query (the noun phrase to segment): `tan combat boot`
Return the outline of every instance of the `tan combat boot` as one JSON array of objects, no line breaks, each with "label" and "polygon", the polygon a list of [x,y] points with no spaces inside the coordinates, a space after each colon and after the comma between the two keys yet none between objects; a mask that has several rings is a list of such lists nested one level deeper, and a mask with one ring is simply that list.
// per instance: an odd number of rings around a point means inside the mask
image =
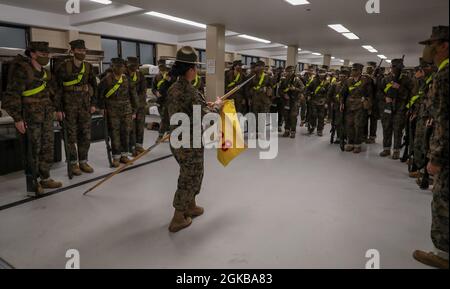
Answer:
[{"label": "tan combat boot", "polygon": [[120,160],[119,159],[115,159],[112,161],[112,165],[115,169],[116,168],[120,167]]},{"label": "tan combat boot", "polygon": [[90,165],[85,162],[84,163],[80,163],[80,168],[82,172],[91,174],[92,172],[93,174],[94,170]]},{"label": "tan combat boot", "polygon": [[345,147],[345,151],[348,152],[352,152],[354,150],[354,146],[349,144],[346,144]]},{"label": "tan combat boot", "polygon": [[440,257],[435,254],[431,252],[427,253],[423,251],[417,250],[416,250],[413,255],[414,259],[421,263],[435,268],[442,269],[449,269],[449,261]]},{"label": "tan combat boot", "polygon": [[32,197],[34,198],[39,197],[39,196],[44,194],[44,190],[39,182],[38,184],[37,182],[36,186],[36,190],[33,192],[28,192],[27,195],[28,197]]},{"label": "tan combat boot", "polygon": [[400,158],[400,150],[394,150],[392,157],[393,160],[399,160]]},{"label": "tan combat boot", "polygon": [[361,153],[362,149],[361,150],[361,146],[355,146],[353,152],[354,154],[358,154]]},{"label": "tan combat boot", "polygon": [[286,130],[282,136],[282,137],[286,138],[290,137],[290,132]]},{"label": "tan combat boot", "polygon": [[82,170],[81,172],[80,168],[78,164],[72,164],[71,166],[71,170],[74,176],[81,176],[82,174]]},{"label": "tan combat boot", "polygon": [[376,142],[374,137],[369,137],[366,143],[369,144],[375,144]]},{"label": "tan combat boot", "polygon": [[180,211],[176,210],[173,218],[169,227],[169,231],[173,233],[175,233],[183,229],[188,227],[192,224],[192,220],[190,217],[186,217],[184,211]]},{"label": "tan combat boot", "polygon": [[295,139],[296,137],[296,131],[291,131],[290,133],[290,137],[291,139]]},{"label": "tan combat boot", "polygon": [[409,175],[410,178],[414,178],[416,179],[420,177],[421,175],[419,171],[413,171],[415,172],[410,172]]},{"label": "tan combat boot", "polygon": [[61,182],[58,182],[51,179],[45,179],[47,180],[42,180],[40,181],[40,185],[45,189],[54,189],[61,188],[63,186]]},{"label": "tan combat boot", "polygon": [[143,147],[139,146],[137,146],[135,150],[135,151],[138,155],[146,151],[145,150]]},{"label": "tan combat boot", "polygon": [[204,214],[204,208],[197,206],[195,199],[194,201],[190,203],[185,213],[186,217],[189,217],[194,218],[200,216]]},{"label": "tan combat boot", "polygon": [[128,157],[124,156],[123,155],[120,159],[120,163],[126,164],[130,164],[131,162],[131,161]]},{"label": "tan combat boot", "polygon": [[381,158],[382,157],[387,157],[391,155],[391,150],[389,149],[385,149],[379,154]]},{"label": "tan combat boot", "polygon": [[304,127],[305,123],[305,121],[301,121],[300,126],[300,127]]},{"label": "tan combat boot", "polygon": [[323,136],[323,132],[322,131],[318,131],[317,134],[317,136],[322,137]]}]

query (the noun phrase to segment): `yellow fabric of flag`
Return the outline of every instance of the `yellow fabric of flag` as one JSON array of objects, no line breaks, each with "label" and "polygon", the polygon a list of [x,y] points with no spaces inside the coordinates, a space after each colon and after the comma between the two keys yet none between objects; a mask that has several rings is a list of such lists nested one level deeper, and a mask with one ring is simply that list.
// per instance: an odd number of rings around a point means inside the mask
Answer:
[{"label": "yellow fabric of flag", "polygon": [[218,159],[221,164],[225,167],[234,159],[244,151],[246,150],[244,138],[237,115],[234,100],[225,100],[223,108],[221,112],[221,138],[219,143],[218,152]]}]

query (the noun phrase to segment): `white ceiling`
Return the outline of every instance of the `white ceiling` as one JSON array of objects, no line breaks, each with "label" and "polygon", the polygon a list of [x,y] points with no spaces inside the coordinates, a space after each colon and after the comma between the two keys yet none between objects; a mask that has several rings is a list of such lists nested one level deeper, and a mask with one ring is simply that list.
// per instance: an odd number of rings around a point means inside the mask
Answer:
[{"label": "white ceiling", "polygon": [[[60,14],[67,14],[65,7],[68,0],[0,0],[0,3],[3,4],[25,8],[30,9],[34,9],[43,11],[48,12]],[[94,10],[100,8],[104,8],[105,5],[97,3],[87,0],[80,0],[80,8],[81,12]]]},{"label": "white ceiling", "polygon": [[[113,0],[114,3],[122,3],[142,8],[146,11],[156,11],[206,24],[220,23],[225,25],[227,30],[251,35],[269,40],[275,43],[297,45],[303,49],[332,55],[339,59],[348,59],[354,62],[365,62],[380,59],[360,46],[368,44],[373,46],[390,59],[400,57],[405,53],[407,65],[416,65],[422,47],[416,43],[430,35],[431,27],[437,25],[449,25],[449,0],[381,0],[381,14],[367,14],[365,10],[366,0],[310,0],[311,5],[293,6],[282,0],[136,0]],[[134,15],[110,19],[109,22],[178,35],[183,35],[203,31],[198,28],[175,23],[145,15]],[[0,3],[10,5],[62,14],[65,14],[65,0],[0,0]],[[326,26],[337,23],[342,24],[359,36],[360,40],[349,40]],[[104,5],[85,0],[81,0],[81,12],[106,7]],[[255,42],[235,37],[227,37],[227,44],[236,46],[247,45]],[[272,48],[265,50],[274,55],[285,54],[283,49]],[[316,58],[318,62],[322,58]]]},{"label": "white ceiling", "polygon": [[[337,57],[362,62],[379,59],[375,55],[363,49],[361,45],[370,44],[391,59],[406,54],[406,62],[415,65],[422,48],[418,45],[419,41],[429,36],[433,25],[449,25],[449,0],[443,0],[381,0],[381,14],[368,14],[365,10],[366,0],[309,0],[312,4],[301,6],[293,6],[282,0],[169,0],[115,0],[148,10],[153,10],[207,24],[220,23],[225,25],[228,30],[239,32],[285,44],[294,44],[308,50],[331,54]],[[351,41],[326,26],[337,23],[343,24],[362,39]]]}]

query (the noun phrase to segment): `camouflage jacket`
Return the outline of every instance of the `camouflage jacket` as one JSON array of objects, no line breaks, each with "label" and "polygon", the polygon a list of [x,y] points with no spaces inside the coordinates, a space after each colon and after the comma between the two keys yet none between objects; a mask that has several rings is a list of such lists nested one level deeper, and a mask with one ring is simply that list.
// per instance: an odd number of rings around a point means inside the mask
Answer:
[{"label": "camouflage jacket", "polygon": [[433,132],[430,141],[429,160],[430,158],[431,163],[448,169],[449,165],[449,68],[448,63],[445,66],[441,64],[440,70],[435,75],[431,90],[432,98],[436,100],[437,107],[435,107],[434,116]]},{"label": "camouflage jacket", "polygon": [[338,81],[336,81],[330,85],[327,95],[329,103],[336,105],[339,105],[340,101],[340,92],[342,88],[345,81],[344,82]]},{"label": "camouflage jacket", "polygon": [[[239,74],[235,76],[234,74],[234,70],[230,70],[226,72],[225,77],[225,91],[228,92],[235,88],[235,87],[239,85],[245,81],[245,77],[244,73],[239,73]],[[237,92],[238,95],[241,92]]]},{"label": "camouflage jacket", "polygon": [[[83,102],[87,103],[91,106],[95,106],[97,103],[97,80],[94,74],[92,65],[86,61],[79,67],[75,67],[73,59],[67,59],[58,66],[55,71],[55,77],[59,93],[63,95],[62,99],[65,111],[73,102],[79,103]],[[81,73],[83,69],[84,64],[84,73]],[[70,82],[78,82],[71,84],[70,86]]]},{"label": "camouflage jacket", "polygon": [[166,101],[168,92],[168,90],[173,83],[173,80],[170,79],[169,74],[170,73],[160,73],[153,79],[152,86],[152,91],[155,96],[157,96],[157,91],[160,95],[160,97],[158,97],[158,102],[161,102]]},{"label": "camouflage jacket", "polygon": [[327,80],[323,80],[323,81],[318,77],[316,77],[310,84],[307,89],[307,94],[310,98],[311,103],[317,105],[325,105],[327,102],[328,92],[330,84]]},{"label": "camouflage jacket", "polygon": [[205,81],[204,78],[197,74],[195,79],[194,79],[192,83],[193,87],[197,89],[200,93],[204,94],[205,85]]},{"label": "camouflage jacket", "polygon": [[371,79],[367,77],[362,76],[357,79],[350,78],[344,83],[340,92],[340,103],[345,104],[345,108],[351,111],[357,110],[364,109],[364,103],[370,101],[373,95],[371,83]]},{"label": "camouflage jacket", "polygon": [[282,78],[280,83],[279,90],[279,94],[287,97],[292,100],[299,101],[301,95],[304,91],[304,86],[302,81],[297,77],[291,78],[293,77],[289,77],[287,78]]},{"label": "camouflage jacket", "polygon": [[254,103],[257,102],[259,103],[270,104],[273,91],[272,86],[272,81],[270,76],[264,73],[265,74],[258,75],[252,79],[248,85],[248,91],[249,95]]},{"label": "camouflage jacket", "polygon": [[[131,85],[131,81],[127,75],[123,74],[121,78],[122,82],[123,83],[119,84],[120,80],[117,80],[114,76],[114,74],[110,73],[104,77],[101,81],[99,85],[98,92],[99,90],[98,99],[98,106],[100,109],[104,109],[110,105],[127,103],[131,104],[132,113],[135,114],[137,110],[138,102],[137,94],[135,88]],[[119,87],[114,93],[113,90],[117,86]],[[108,94],[112,94],[109,97]]]},{"label": "camouflage jacket", "polygon": [[[169,119],[175,114],[179,113],[183,113],[187,115],[191,123],[190,125],[191,137],[191,145],[193,140],[192,141],[194,126],[197,130],[199,124],[193,123],[194,117],[194,106],[200,106],[201,118],[200,122],[206,114],[219,111],[217,108],[213,109],[209,108],[205,99],[203,95],[188,81],[184,77],[180,77],[168,90],[167,107],[169,115]],[[175,129],[179,125],[171,125],[171,130]]]},{"label": "camouflage jacket", "polygon": [[391,98],[393,101],[393,107],[392,107],[395,112],[406,112],[408,103],[411,97],[412,92],[413,88],[413,84],[411,80],[406,73],[402,73],[399,78],[398,83],[401,86],[397,89],[391,86],[396,82],[394,75],[389,75],[384,79],[383,88],[385,98]]},{"label": "camouflage jacket", "polygon": [[[61,103],[60,94],[56,93],[57,90],[56,83],[49,71],[44,68],[39,72],[33,67],[29,58],[18,56],[21,59],[11,65],[9,72],[7,88],[3,98],[3,107],[12,118],[17,122],[24,120],[24,114],[26,118],[25,121],[40,123],[44,121],[47,113],[61,110]],[[37,93],[33,94],[31,91],[35,89],[41,90]]]},{"label": "camouflage jacket", "polygon": [[129,75],[128,75],[131,84],[134,90],[136,91],[138,99],[138,107],[141,108],[145,107],[147,99],[147,85],[145,77],[143,73],[139,71],[138,71],[133,74]]}]

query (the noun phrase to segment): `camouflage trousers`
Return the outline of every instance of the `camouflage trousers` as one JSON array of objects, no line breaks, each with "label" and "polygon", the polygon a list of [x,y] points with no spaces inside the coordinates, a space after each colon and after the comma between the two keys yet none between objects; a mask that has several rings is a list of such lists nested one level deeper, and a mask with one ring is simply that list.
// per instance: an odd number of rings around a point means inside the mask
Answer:
[{"label": "camouflage trousers", "polygon": [[406,121],[406,114],[402,111],[395,112],[389,113],[384,112],[382,117],[383,135],[383,147],[386,149],[391,149],[392,145],[392,138],[394,138],[394,150],[400,150],[401,148],[403,135],[403,131],[405,127]]},{"label": "camouflage trousers", "polygon": [[187,207],[195,198],[200,193],[204,172],[204,148],[196,149],[175,149],[171,147],[171,150],[180,167],[180,174],[179,174],[177,190],[174,197],[173,206],[176,210],[185,211]]},{"label": "camouflage trousers", "polygon": [[332,123],[335,127],[337,138],[338,139],[340,139],[342,134],[342,123],[343,117],[342,113],[338,104],[334,104],[332,110],[331,115],[332,117],[334,113],[334,122],[331,118]]},{"label": "camouflage trousers", "polygon": [[441,170],[435,178],[433,190],[432,211],[432,217],[431,238],[436,248],[445,252],[449,253],[449,168],[447,165],[446,167],[441,169]]},{"label": "camouflage trousers", "polygon": [[307,104],[306,100],[301,100],[299,104],[300,109],[300,113],[301,121],[305,122],[307,121],[306,117],[307,119]]},{"label": "camouflage trousers", "polygon": [[248,109],[247,100],[242,94],[237,94],[236,96],[235,94],[234,100],[237,113],[240,113],[244,115],[247,113],[248,113]]},{"label": "camouflage trousers", "polygon": [[318,132],[322,132],[324,128],[325,123],[326,109],[325,105],[321,105],[313,104],[311,106],[310,116],[309,117],[310,119],[308,120],[310,128],[310,132],[313,132],[316,127]]},{"label": "camouflage trousers", "polygon": [[264,114],[269,112],[270,110],[270,104],[265,103],[260,101],[255,101],[257,102],[252,102],[252,111],[255,115],[256,121],[256,128],[259,133],[259,114]]},{"label": "camouflage trousers", "polygon": [[159,101],[158,104],[159,104],[158,109],[161,119],[159,133],[161,135],[165,134],[165,133],[170,131],[170,122],[168,110],[166,102],[162,101]]},{"label": "camouflage trousers", "polygon": [[296,132],[297,125],[298,121],[299,109],[299,103],[298,101],[290,100],[283,99],[283,111],[285,123],[285,130],[287,131]]},{"label": "camouflage trousers", "polygon": [[426,166],[427,160],[427,149],[428,147],[426,137],[426,119],[419,117],[417,120],[416,124],[414,140],[412,147],[414,156],[414,163],[417,168],[422,168]]},{"label": "camouflage trousers", "polygon": [[363,136],[363,139],[367,139],[369,137],[376,138],[377,134],[378,124],[378,119],[375,113],[371,112],[370,115],[368,110],[364,110],[363,112],[364,116]]},{"label": "camouflage trousers", "polygon": [[280,129],[283,125],[283,121],[287,120],[286,119],[284,116],[283,102],[281,98],[277,97],[272,102],[270,109],[270,113],[277,114],[278,116],[278,126]]},{"label": "camouflage trousers", "polygon": [[[54,156],[54,140],[53,117],[53,113],[50,114],[46,115],[44,121],[40,123],[31,122],[27,122],[27,129],[28,131],[23,138],[25,143],[24,149],[25,155],[25,171],[28,176],[34,170],[40,179],[46,179],[50,178],[50,168],[53,162]],[[26,152],[30,143],[33,157],[32,161],[27,158]],[[27,139],[29,135],[31,139]]]},{"label": "camouflage trousers", "polygon": [[111,141],[112,153],[115,159],[129,154],[130,140],[130,134],[132,127],[132,113],[131,104],[128,102],[115,102],[107,104],[107,116],[108,122]]},{"label": "camouflage trousers", "polygon": [[364,122],[364,113],[363,109],[360,109],[356,110],[350,110],[346,111],[345,116],[345,128],[348,141],[348,144],[353,145],[361,145],[362,141],[363,128]]},{"label": "camouflage trousers", "polygon": [[143,146],[144,138],[144,133],[146,116],[145,107],[142,107],[137,110],[136,117],[136,119],[132,121],[132,128],[130,140],[131,146],[131,151],[135,151],[136,146],[142,147]]},{"label": "camouflage trousers", "polygon": [[77,161],[88,161],[88,153],[90,148],[91,138],[91,119],[90,106],[87,104],[77,103],[73,103],[66,106],[64,113],[65,113],[65,123],[67,131],[68,141],[68,145],[70,160],[73,163],[77,163]]}]

